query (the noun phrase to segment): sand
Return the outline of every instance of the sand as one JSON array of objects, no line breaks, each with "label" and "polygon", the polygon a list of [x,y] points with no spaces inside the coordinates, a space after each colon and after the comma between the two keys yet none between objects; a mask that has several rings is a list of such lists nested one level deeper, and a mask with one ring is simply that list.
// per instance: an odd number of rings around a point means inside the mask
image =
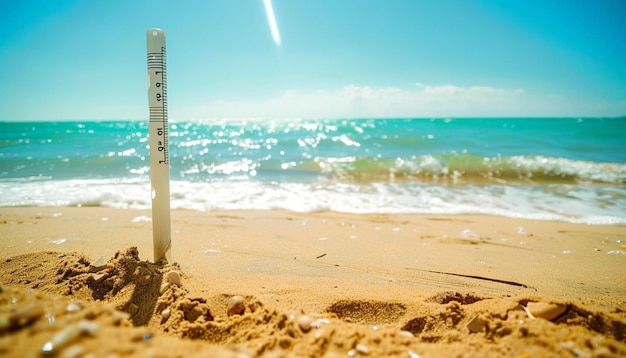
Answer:
[{"label": "sand", "polygon": [[470,215],[359,215],[330,212],[298,213],[283,211],[237,211],[203,212],[176,210],[172,213],[172,263],[153,264],[150,212],[96,207],[59,207],[55,208],[0,208],[0,355],[10,357],[36,356],[89,357],[187,357],[198,356],[253,357],[350,357],[354,356],[441,357],[469,357],[626,356],[626,226],[577,224]]}]

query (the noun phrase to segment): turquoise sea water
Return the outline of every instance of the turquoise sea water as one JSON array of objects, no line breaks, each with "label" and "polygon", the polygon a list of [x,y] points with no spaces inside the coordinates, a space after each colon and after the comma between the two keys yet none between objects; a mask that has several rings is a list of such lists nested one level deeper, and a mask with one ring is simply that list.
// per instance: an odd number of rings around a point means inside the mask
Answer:
[{"label": "turquoise sea water", "polygon": [[[470,213],[602,224],[617,223],[626,224],[626,119],[578,118],[548,118],[474,119],[279,120],[170,122],[170,151],[172,207],[202,210],[223,209],[284,209],[300,211],[332,210],[350,212],[459,214]],[[100,205],[127,208],[150,208],[148,121],[111,121],[107,122],[0,122],[0,206]]]}]

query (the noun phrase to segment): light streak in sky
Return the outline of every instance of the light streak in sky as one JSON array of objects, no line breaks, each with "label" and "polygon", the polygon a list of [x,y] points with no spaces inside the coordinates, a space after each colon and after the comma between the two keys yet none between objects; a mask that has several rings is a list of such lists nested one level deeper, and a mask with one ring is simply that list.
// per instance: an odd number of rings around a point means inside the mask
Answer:
[{"label": "light streak in sky", "polygon": [[280,45],[280,36],[277,25],[272,5],[271,0],[264,0],[264,3],[268,20],[273,39],[276,44],[276,45]]}]

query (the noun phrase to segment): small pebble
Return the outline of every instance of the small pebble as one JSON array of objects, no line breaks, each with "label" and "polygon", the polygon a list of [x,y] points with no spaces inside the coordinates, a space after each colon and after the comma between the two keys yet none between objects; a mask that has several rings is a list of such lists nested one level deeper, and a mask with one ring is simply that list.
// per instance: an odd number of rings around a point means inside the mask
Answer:
[{"label": "small pebble", "polygon": [[168,319],[171,313],[171,312],[170,308],[165,308],[165,309],[161,311],[161,315],[163,319]]},{"label": "small pebble", "polygon": [[126,309],[126,311],[131,315],[129,316],[133,316],[138,312],[139,308],[136,304],[131,302],[132,303],[129,303]]},{"label": "small pebble", "polygon": [[144,333],[141,338],[142,341],[148,341],[152,339],[153,337],[152,333]]},{"label": "small pebble", "polygon": [[67,313],[76,312],[82,309],[82,304],[79,302],[70,302],[66,307],[65,312]]},{"label": "small pebble", "polygon": [[227,310],[227,312],[228,316],[237,315],[241,315],[243,314],[245,310],[244,299],[242,296],[233,296],[230,300]]},{"label": "small pebble", "polygon": [[166,274],[166,278],[169,283],[172,284],[179,286],[181,286],[181,279],[180,274],[176,271],[172,271],[174,270],[170,271]]},{"label": "small pebble", "polygon": [[412,332],[404,330],[401,330],[400,333],[400,335],[410,338],[414,338],[414,334]]},{"label": "small pebble", "polygon": [[103,273],[92,273],[91,278],[97,283],[99,283],[103,281],[107,276],[107,274]]},{"label": "small pebble", "polygon": [[485,323],[479,316],[475,316],[467,325],[467,328],[471,331],[469,332],[476,333],[481,332],[485,330]]},{"label": "small pebble", "polygon": [[170,286],[170,284],[169,282],[165,282],[163,283],[162,283],[159,291],[161,295],[162,294],[165,293]]},{"label": "small pebble", "polygon": [[410,358],[420,358],[419,354],[416,353],[410,350],[409,351],[408,353]]},{"label": "small pebble", "polygon": [[111,259],[110,257],[104,256],[98,259],[90,264],[89,271],[93,273],[93,272],[97,272],[107,267],[108,264]]},{"label": "small pebble", "polygon": [[302,332],[306,333],[310,331],[312,327],[311,328],[312,319],[306,315],[304,316],[299,317],[298,322],[298,324]]},{"label": "small pebble", "polygon": [[357,352],[362,353],[360,354],[366,355],[370,353],[370,351],[368,347],[366,345],[362,344],[357,344],[355,348]]}]

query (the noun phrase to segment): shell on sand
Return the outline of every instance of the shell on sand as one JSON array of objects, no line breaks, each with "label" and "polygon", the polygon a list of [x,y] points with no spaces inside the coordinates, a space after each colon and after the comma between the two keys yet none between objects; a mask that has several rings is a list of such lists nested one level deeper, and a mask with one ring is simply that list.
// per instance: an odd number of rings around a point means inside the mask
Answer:
[{"label": "shell on sand", "polygon": [[302,332],[306,333],[311,330],[311,323],[313,322],[311,318],[305,315],[298,318],[298,324]]},{"label": "shell on sand", "polygon": [[244,299],[242,296],[234,296],[230,299],[227,311],[228,316],[237,315],[241,315],[243,314],[245,310]]},{"label": "shell on sand", "polygon": [[180,274],[176,271],[170,271],[166,274],[166,278],[169,283],[174,285],[181,286],[181,279]]},{"label": "shell on sand", "polygon": [[567,305],[557,304],[558,303],[536,302],[528,302],[527,306],[523,307],[530,318],[542,318],[548,320],[552,320],[556,318],[562,314],[567,310]]},{"label": "shell on sand", "polygon": [[62,348],[77,340],[82,335],[86,335],[93,336],[97,334],[99,330],[99,325],[93,322],[82,320],[77,324],[71,325],[66,327],[55,335],[53,336],[51,340],[45,343],[41,350],[41,354],[45,356],[54,355]]}]

